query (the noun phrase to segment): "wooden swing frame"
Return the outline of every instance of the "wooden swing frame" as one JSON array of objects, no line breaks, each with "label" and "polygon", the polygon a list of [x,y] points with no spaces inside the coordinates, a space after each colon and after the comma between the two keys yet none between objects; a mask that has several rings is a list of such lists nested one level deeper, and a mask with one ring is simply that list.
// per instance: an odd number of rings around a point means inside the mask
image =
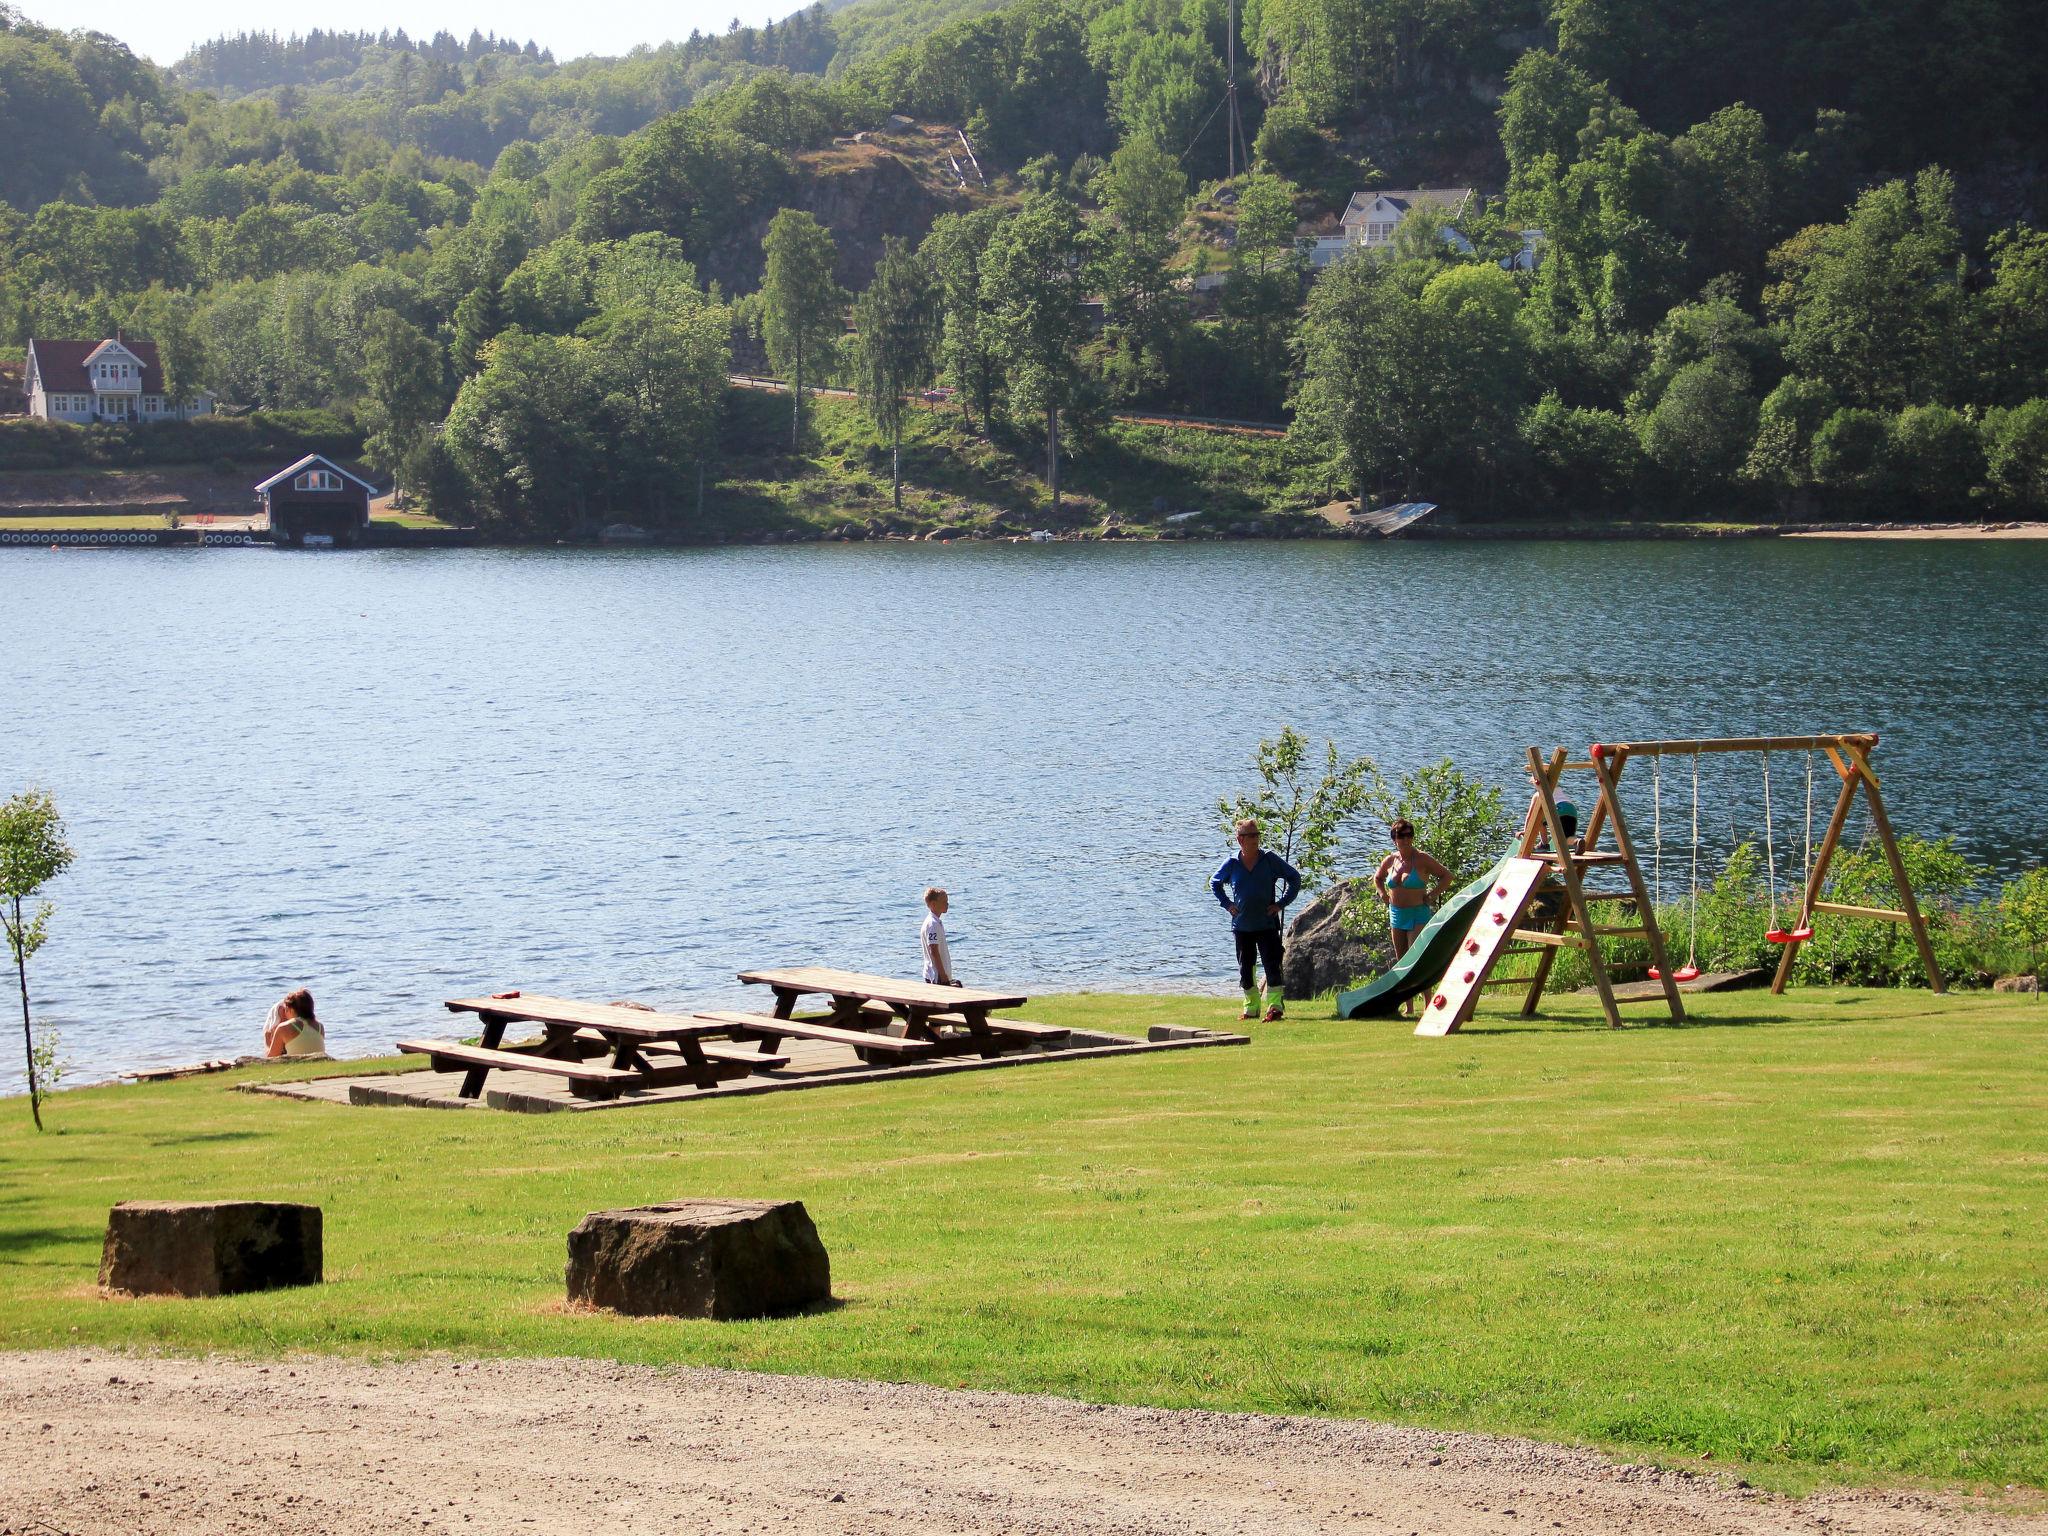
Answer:
[{"label": "wooden swing frame", "polygon": [[[1773,752],[1825,752],[1842,784],[1805,882],[1793,936],[1784,941],[1770,990],[1781,995],[1790,978],[1802,940],[1819,914],[1896,922],[1909,927],[1934,993],[1946,988],[1869,758],[1880,740],[1875,733],[1850,732],[1812,735],[1594,743],[1584,759],[1574,760],[1560,747],[1544,758],[1534,746],[1527,749],[1527,769],[1534,787],[1516,856],[1552,867],[1534,894],[1562,899],[1562,911],[1554,930],[1516,925],[1505,935],[1510,947],[1490,949],[1461,985],[1435,997],[1435,1019],[1427,1012],[1417,1034],[1452,1033],[1470,1016],[1479,990],[1488,985],[1526,985],[1520,1013],[1534,1015],[1561,947],[1585,953],[1605,1018],[1612,1028],[1623,1024],[1601,939],[1639,936],[1647,941],[1660,992],[1630,1001],[1664,1001],[1674,1022],[1684,1020],[1684,1008],[1619,800],[1618,781],[1631,759]],[[1822,900],[1820,895],[1857,794],[1863,795],[1898,891],[1898,908],[1872,908]],[[1575,844],[1565,833],[1557,793],[1565,773],[1590,772],[1597,782],[1596,797]],[[1630,927],[1596,924],[1589,910],[1604,901],[1633,902],[1640,922]],[[1538,953],[1533,977],[1492,978],[1486,974],[1505,953]],[[1587,891],[1581,871],[1600,865],[1618,866],[1627,878],[1627,890]],[[1599,848],[1603,834],[1612,839],[1612,851]]]}]

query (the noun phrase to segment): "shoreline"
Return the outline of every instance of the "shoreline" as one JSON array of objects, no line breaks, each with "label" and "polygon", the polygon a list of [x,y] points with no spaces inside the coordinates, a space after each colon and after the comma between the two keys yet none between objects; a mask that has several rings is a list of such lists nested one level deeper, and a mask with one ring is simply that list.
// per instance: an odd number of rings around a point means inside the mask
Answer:
[{"label": "shoreline", "polygon": [[[1976,524],[1848,524],[1613,523],[1428,525],[1388,537],[1341,527],[1313,527],[1291,520],[1253,529],[1191,532],[1134,528],[1068,530],[1040,540],[1025,534],[948,528],[925,533],[871,533],[860,528],[781,530],[702,536],[650,533],[644,536],[540,539],[496,538],[469,528],[379,528],[352,549],[490,548],[513,549],[549,548],[620,549],[731,548],[830,543],[1097,544],[1136,545],[1271,542],[1688,542],[1761,539],[1962,542],[2048,542],[2048,521]],[[232,544],[269,546],[266,530],[188,525],[174,530],[113,527],[96,518],[63,529],[16,527],[0,516],[0,549],[48,550],[121,545],[158,548]]]}]

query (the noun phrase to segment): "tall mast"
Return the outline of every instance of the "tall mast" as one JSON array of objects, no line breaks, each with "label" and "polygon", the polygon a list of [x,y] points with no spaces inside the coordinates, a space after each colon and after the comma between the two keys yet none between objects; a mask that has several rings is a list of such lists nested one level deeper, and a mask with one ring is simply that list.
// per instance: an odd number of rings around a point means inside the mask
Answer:
[{"label": "tall mast", "polygon": [[[1238,148],[1242,138],[1242,133],[1237,92],[1237,54],[1235,24],[1237,0],[1226,0],[1227,28],[1226,89],[1226,139],[1228,176],[1234,179],[1238,173]],[[1248,157],[1245,169],[1249,170]]]}]

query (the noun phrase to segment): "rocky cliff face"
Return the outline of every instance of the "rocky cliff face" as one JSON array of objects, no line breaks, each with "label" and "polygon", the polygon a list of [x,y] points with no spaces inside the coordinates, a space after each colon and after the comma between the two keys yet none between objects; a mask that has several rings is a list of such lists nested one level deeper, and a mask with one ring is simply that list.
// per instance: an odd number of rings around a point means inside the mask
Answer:
[{"label": "rocky cliff face", "polygon": [[[880,257],[884,238],[893,235],[917,244],[942,213],[965,210],[990,197],[986,188],[960,185],[952,171],[941,130],[911,131],[905,134],[840,145],[794,157],[801,190],[789,203],[811,213],[832,232],[838,249],[837,281],[854,292],[866,286]],[[759,287],[764,265],[761,246],[772,211],[713,250],[701,268],[705,277],[719,281],[728,293],[744,293]]]}]

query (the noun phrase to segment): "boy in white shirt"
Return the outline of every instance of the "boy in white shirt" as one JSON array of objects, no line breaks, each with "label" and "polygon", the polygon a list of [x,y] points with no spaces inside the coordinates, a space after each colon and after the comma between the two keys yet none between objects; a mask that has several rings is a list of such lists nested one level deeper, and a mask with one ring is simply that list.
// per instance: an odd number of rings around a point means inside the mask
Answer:
[{"label": "boy in white shirt", "polygon": [[949,909],[949,895],[943,888],[933,887],[926,889],[923,900],[929,912],[921,927],[921,945],[924,957],[923,980],[932,984],[957,987],[962,984],[953,976],[943,916]]}]

